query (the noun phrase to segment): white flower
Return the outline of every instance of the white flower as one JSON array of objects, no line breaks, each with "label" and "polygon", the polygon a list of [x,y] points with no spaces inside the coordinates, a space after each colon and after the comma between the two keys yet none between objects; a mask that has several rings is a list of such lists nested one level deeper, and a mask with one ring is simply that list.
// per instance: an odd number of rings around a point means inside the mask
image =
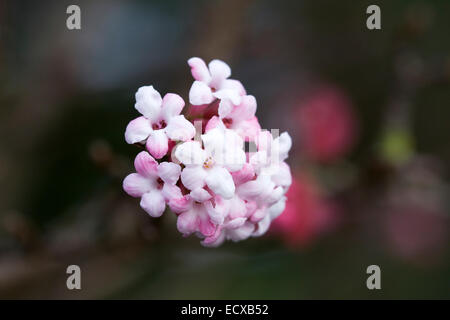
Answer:
[{"label": "white flower", "polygon": [[195,133],[195,128],[184,116],[180,114],[185,104],[182,98],[176,94],[167,93],[162,100],[160,93],[151,86],[143,86],[136,92],[136,101],[135,108],[144,116],[142,116],[131,121],[126,128],[125,137],[126,141],[131,144],[143,141],[147,139],[146,144],[147,149],[155,158],[159,159],[166,155],[168,150],[168,139],[186,141],[192,139]]}]

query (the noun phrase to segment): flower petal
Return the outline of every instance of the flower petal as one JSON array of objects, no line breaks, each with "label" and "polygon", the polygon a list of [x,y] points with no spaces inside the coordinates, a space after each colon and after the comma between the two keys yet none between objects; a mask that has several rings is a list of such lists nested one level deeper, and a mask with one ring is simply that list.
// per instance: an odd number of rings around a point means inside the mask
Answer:
[{"label": "flower petal", "polygon": [[262,220],[257,223],[256,228],[252,235],[254,237],[260,236],[266,233],[269,228],[271,222],[270,217],[269,215],[266,215]]},{"label": "flower petal", "polygon": [[[179,213],[184,212],[188,210],[192,207],[192,201],[189,196],[183,196],[180,198],[172,198],[168,200],[168,204],[170,208],[173,212],[178,214]],[[164,189],[163,187],[163,191],[164,193]]]},{"label": "flower petal", "polygon": [[139,88],[135,95],[136,99],[135,108],[143,115],[153,123],[158,121],[160,117],[162,99],[160,93],[153,88],[153,86],[144,86]]},{"label": "flower petal", "polygon": [[227,79],[222,83],[221,88],[222,89],[230,89],[236,91],[239,95],[243,96],[246,95],[246,91],[244,87],[240,81],[233,79]]},{"label": "flower petal", "polygon": [[227,79],[231,74],[231,70],[229,66],[224,62],[218,59],[214,59],[208,64],[210,75],[211,73],[211,81],[210,85],[215,88],[218,89],[225,79]]},{"label": "flower petal", "polygon": [[255,97],[251,95],[246,95],[241,98],[241,100],[240,104],[236,106],[233,110],[232,114],[230,116],[233,120],[237,120],[241,121],[249,119],[255,116],[256,111],[257,107],[257,103]]},{"label": "flower petal", "polygon": [[173,117],[168,121],[168,125],[165,129],[167,136],[172,140],[176,140],[187,141],[193,138],[195,134],[195,129],[192,123],[185,119],[184,115],[179,115],[174,117]]},{"label": "flower petal", "polygon": [[277,202],[268,208],[268,211],[270,216],[272,220],[276,219],[285,209],[286,205],[286,200],[287,200],[286,196],[284,196]]},{"label": "flower petal", "polygon": [[225,238],[225,232],[221,230],[223,229],[221,227],[217,227],[213,235],[206,237],[201,243],[203,246],[208,247],[217,247],[221,245],[224,242]]},{"label": "flower petal", "polygon": [[290,186],[292,183],[292,177],[289,165],[286,164],[288,163],[283,162],[278,166],[278,170],[272,176],[272,180],[276,185],[286,187]]},{"label": "flower petal", "polygon": [[142,116],[141,116],[129,122],[126,129],[125,134],[125,139],[127,143],[132,144],[143,141],[148,138],[149,135],[152,131],[151,125],[149,120]]},{"label": "flower petal", "polygon": [[236,219],[231,220],[225,224],[225,227],[228,229],[235,229],[240,227],[243,226],[247,219],[248,218],[240,217],[238,218],[234,218]]},{"label": "flower petal", "polygon": [[248,163],[244,163],[243,168],[238,171],[233,172],[231,173],[234,181],[236,185],[239,185],[251,180],[252,180],[255,175],[255,173],[252,165]]},{"label": "flower petal", "polygon": [[184,100],[178,95],[173,93],[167,93],[164,97],[162,101],[162,118],[167,122],[169,122],[171,118],[176,116],[180,114],[185,104]]},{"label": "flower petal", "polygon": [[154,187],[152,183],[152,181],[141,175],[137,173],[133,173],[131,174],[130,174],[124,179],[123,184],[123,188],[126,193],[133,197],[140,197],[145,193],[151,191]]},{"label": "flower petal", "polygon": [[207,200],[211,199],[212,196],[211,195],[208,191],[202,188],[199,188],[192,190],[190,193],[191,198],[195,201],[200,202],[204,202]]},{"label": "flower petal", "polygon": [[182,213],[178,216],[177,223],[177,228],[182,234],[186,236],[198,230],[199,219],[197,214],[193,208],[191,209],[186,211]]},{"label": "flower petal", "polygon": [[172,162],[163,162],[161,163],[160,163],[157,169],[158,175],[166,184],[170,184],[174,185],[178,180],[180,175],[181,169],[180,165],[177,164]]},{"label": "flower petal", "polygon": [[200,81],[204,82],[209,83],[209,82],[211,78],[209,71],[204,61],[200,58],[196,57],[193,57],[188,60],[188,64],[191,68],[191,72],[194,79]]},{"label": "flower petal", "polygon": [[183,196],[179,187],[178,186],[167,183],[165,183],[162,190],[163,197],[164,197],[166,201],[170,202],[172,200],[179,200],[179,199],[183,198]]},{"label": "flower petal", "polygon": [[221,100],[223,100],[230,101],[232,105],[236,106],[240,104],[241,102],[242,97],[234,90],[226,89],[221,89],[212,94],[214,95],[213,96]]},{"label": "flower petal", "polygon": [[231,174],[224,168],[219,166],[215,166],[208,170],[206,175],[205,181],[209,188],[216,194],[221,196],[225,199],[229,199],[233,197],[235,190],[235,186]]},{"label": "flower petal", "polygon": [[190,167],[185,167],[181,173],[181,180],[183,184],[187,189],[192,190],[198,189],[203,187],[205,183],[205,178],[207,174],[205,170],[200,166],[194,166]]},{"label": "flower petal", "polygon": [[213,95],[212,94],[211,89],[208,85],[203,82],[198,81],[194,81],[194,82],[191,87],[189,94],[189,100],[192,105],[200,105],[207,104],[211,103],[214,99]]},{"label": "flower petal", "polygon": [[185,165],[202,165],[206,159],[206,152],[201,147],[200,142],[196,141],[189,141],[180,144],[176,146],[175,152],[175,156],[177,160],[178,160]]},{"label": "flower petal", "polygon": [[215,204],[214,206],[211,201],[208,201],[204,202],[204,205],[208,214],[208,215],[212,222],[218,225],[222,225],[228,213],[229,209],[229,201],[223,200],[220,196],[216,196],[214,200]]},{"label": "flower petal", "polygon": [[228,230],[228,238],[235,242],[243,240],[248,238],[252,234],[255,229],[255,225],[247,221],[240,227],[235,229],[232,229]]},{"label": "flower petal", "polygon": [[168,139],[164,130],[160,129],[161,130],[154,130],[150,135],[147,141],[146,146],[151,155],[157,159],[159,159],[166,155],[168,151]]},{"label": "flower petal", "polygon": [[140,205],[150,216],[155,217],[160,217],[163,213],[165,209],[165,203],[164,198],[161,191],[157,190],[153,190],[143,195],[141,200]]},{"label": "flower petal", "polygon": [[141,151],[136,157],[134,161],[134,165],[137,172],[141,175],[145,177],[152,178],[156,181],[158,163],[156,161],[147,151]]}]

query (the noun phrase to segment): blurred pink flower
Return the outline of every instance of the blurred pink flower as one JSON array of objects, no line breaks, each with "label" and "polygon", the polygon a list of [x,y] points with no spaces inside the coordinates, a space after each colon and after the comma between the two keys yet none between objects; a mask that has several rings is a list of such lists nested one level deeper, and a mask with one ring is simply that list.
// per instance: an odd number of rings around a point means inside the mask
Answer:
[{"label": "blurred pink flower", "polygon": [[300,106],[297,112],[297,116],[300,126],[299,130],[301,146],[305,154],[311,159],[316,161],[325,162],[333,161],[342,156],[351,148],[354,143],[356,134],[356,121],[349,98],[343,92],[336,88],[332,87],[322,87],[309,96]]},{"label": "blurred pink flower", "polygon": [[280,234],[287,245],[294,247],[306,246],[322,233],[327,232],[335,226],[337,222],[336,209],[322,198],[315,182],[311,177],[303,173],[298,173],[294,175],[292,184],[286,195],[287,196],[286,207],[283,213],[273,221],[273,225],[272,229],[276,234]]},{"label": "blurred pink flower", "polygon": [[395,206],[390,209],[385,223],[387,240],[391,251],[395,254],[407,260],[423,263],[433,262],[439,255],[446,246],[448,237],[448,223],[446,215],[434,209],[422,206],[405,204]]}]

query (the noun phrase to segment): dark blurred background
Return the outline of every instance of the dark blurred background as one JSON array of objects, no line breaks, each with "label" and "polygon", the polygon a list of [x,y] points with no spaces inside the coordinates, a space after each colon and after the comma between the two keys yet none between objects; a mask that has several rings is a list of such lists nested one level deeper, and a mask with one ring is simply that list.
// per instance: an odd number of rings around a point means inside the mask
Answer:
[{"label": "dark blurred background", "polygon": [[[450,1],[350,1],[267,1],[237,0],[205,1],[126,1],[122,0],[76,1],[1,1],[0,6],[0,298],[103,298],[203,299],[406,298],[450,298],[449,190],[450,136]],[[124,142],[124,129],[138,114],[134,107],[134,94],[141,85],[154,85],[161,93],[178,92],[186,101],[192,80],[186,60],[193,56],[227,61],[234,75],[258,101],[257,115],[263,127],[289,131],[294,141],[289,160],[294,178],[285,213],[276,221],[267,235],[238,243],[228,243],[216,249],[203,248],[195,237],[183,238],[176,230],[174,214],[167,212],[159,219],[150,218],[122,189],[122,180],[131,171],[137,148]],[[66,289],[66,268],[73,263],[82,269],[82,291]],[[81,6],[81,30],[66,29],[66,7],[72,3]],[[366,289],[366,267],[375,263],[381,267],[381,290]],[[366,8],[371,4],[380,5],[382,30],[366,29]]]}]

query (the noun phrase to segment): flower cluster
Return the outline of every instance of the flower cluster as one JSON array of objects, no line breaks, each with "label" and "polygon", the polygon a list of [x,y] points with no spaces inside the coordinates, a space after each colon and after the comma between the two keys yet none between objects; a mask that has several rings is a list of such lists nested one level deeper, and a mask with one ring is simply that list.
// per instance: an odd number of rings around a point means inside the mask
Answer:
[{"label": "flower cluster", "polygon": [[290,136],[286,132],[279,135],[262,129],[255,114],[257,106],[255,97],[248,95],[242,84],[237,80],[229,79],[231,71],[227,64],[219,60],[213,60],[207,65],[201,58],[192,58],[188,60],[194,80],[189,93],[190,110],[195,108],[196,112],[187,112],[189,120],[180,114],[186,104],[178,94],[168,93],[163,97],[151,86],[143,86],[137,91],[135,108],[143,115],[128,123],[124,137],[128,143],[144,145],[146,150],[139,153],[134,162],[136,172],[129,175],[124,179],[123,188],[131,196],[141,198],[140,205],[151,217],[160,217],[167,206],[177,215],[177,228],[185,236],[195,234],[200,237],[204,246],[215,247],[227,240],[238,241],[254,236],[260,236],[267,231],[272,221],[282,213],[285,207],[286,193],[292,181],[290,169],[285,161],[292,144]]}]

